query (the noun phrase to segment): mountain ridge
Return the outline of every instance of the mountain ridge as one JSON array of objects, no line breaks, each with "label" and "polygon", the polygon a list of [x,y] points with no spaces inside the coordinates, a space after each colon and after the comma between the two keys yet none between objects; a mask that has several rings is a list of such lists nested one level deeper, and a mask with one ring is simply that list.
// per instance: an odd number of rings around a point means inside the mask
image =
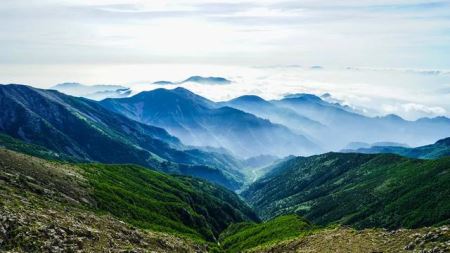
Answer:
[{"label": "mountain ridge", "polygon": [[327,153],[321,155],[293,158],[280,163],[264,176],[253,183],[241,195],[247,200],[263,219],[267,219],[283,214],[296,213],[319,225],[324,225],[337,223],[351,225],[357,228],[380,227],[392,229],[402,227],[411,228],[443,224],[450,222],[450,215],[448,207],[450,203],[448,184],[450,180],[450,156],[436,160],[419,160],[388,154]]},{"label": "mountain ridge", "polygon": [[259,118],[253,115],[231,107],[216,103],[195,94],[186,89],[180,87],[172,90],[160,89],[143,92],[129,98],[113,99],[107,99],[100,102],[107,108],[122,114],[134,120],[162,127],[181,139],[185,143],[196,146],[202,146],[223,147],[233,152],[233,154],[248,157],[274,152],[279,156],[287,155],[291,152],[301,153],[307,151],[309,145],[313,150],[316,146],[303,136],[294,133],[284,126]]},{"label": "mountain ridge", "polygon": [[357,142],[375,143],[381,140],[390,142],[405,143],[411,146],[425,145],[443,138],[450,136],[450,119],[442,116],[433,118],[422,118],[412,121],[405,120],[397,115],[390,115],[374,117],[369,117],[338,103],[329,102],[315,95],[303,93],[299,94],[289,94],[280,99],[267,101],[259,97],[245,95],[222,103],[286,126],[295,131],[306,136],[325,150],[336,151],[343,149],[348,143]]},{"label": "mountain ridge", "polygon": [[[215,181],[233,188],[239,187],[237,168],[222,155],[218,156],[212,153],[187,148],[176,138],[168,134],[166,130],[134,121],[105,109],[97,102],[88,99],[69,96],[53,90],[43,90],[21,85],[1,85],[0,90],[0,104],[3,109],[0,113],[0,131],[20,140],[45,147],[53,151],[66,154],[84,160],[91,160],[108,163],[133,163],[173,173],[190,173],[200,176],[202,171]],[[212,165],[219,168],[207,167]]]},{"label": "mountain ridge", "polygon": [[412,148],[411,147],[397,146],[371,145],[373,146],[360,148],[354,150],[350,149],[344,151],[348,153],[352,152],[355,153],[364,153],[369,154],[386,153],[390,153],[408,157],[412,158],[429,159],[434,159],[443,157],[450,156],[450,137],[448,137],[437,141],[433,144]]}]

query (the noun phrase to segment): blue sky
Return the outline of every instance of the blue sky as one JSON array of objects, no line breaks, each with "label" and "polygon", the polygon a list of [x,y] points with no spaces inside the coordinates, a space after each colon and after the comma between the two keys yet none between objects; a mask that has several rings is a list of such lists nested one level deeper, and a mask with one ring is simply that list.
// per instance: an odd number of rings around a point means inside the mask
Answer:
[{"label": "blue sky", "polygon": [[[143,80],[180,78],[192,70],[198,71],[191,74],[211,74],[235,77],[254,74],[253,67],[275,67],[267,78],[273,81],[275,76],[280,78],[266,96],[280,95],[282,89],[276,89],[288,74],[273,71],[281,66],[299,65],[303,66],[321,65],[331,69],[363,68],[370,80],[359,72],[360,79],[342,78],[342,74],[330,75],[338,71],[329,71],[325,81],[320,75],[298,72],[295,76],[299,87],[305,87],[307,82],[338,83],[329,92],[339,94],[347,93],[358,98],[348,89],[358,83],[387,93],[375,95],[409,103],[415,103],[432,108],[441,107],[447,116],[450,108],[446,101],[449,93],[450,45],[450,1],[400,0],[326,0],[269,1],[189,0],[152,1],[102,0],[2,0],[0,6],[0,73],[3,78],[0,83],[23,82],[46,88],[57,82],[74,81],[93,83],[132,83]],[[420,92],[423,87],[441,92],[421,98]],[[388,89],[400,89],[393,99]],[[395,80],[387,81],[390,72]],[[157,65],[158,72],[148,69]],[[428,74],[428,78],[423,79],[420,74]],[[256,83],[259,79],[245,81]],[[128,69],[122,73],[116,69]],[[372,77],[381,72],[381,77]]]}]

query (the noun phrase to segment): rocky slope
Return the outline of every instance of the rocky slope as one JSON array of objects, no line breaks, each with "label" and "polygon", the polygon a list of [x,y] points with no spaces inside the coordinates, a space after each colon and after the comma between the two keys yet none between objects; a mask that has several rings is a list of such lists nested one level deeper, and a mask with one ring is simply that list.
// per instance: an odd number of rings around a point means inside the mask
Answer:
[{"label": "rocky slope", "polygon": [[424,253],[442,253],[450,251],[450,231],[448,225],[434,228],[429,227],[418,229],[402,229],[389,231],[381,229],[372,229],[356,230],[349,228],[339,228],[319,230],[310,235],[303,236],[271,244],[248,249],[246,252],[250,252],[285,253],[289,252],[304,253],[311,253],[315,252],[320,253],[326,252],[341,253],[377,252],[394,253],[402,252],[405,253],[411,252]]},{"label": "rocky slope", "polygon": [[258,220],[251,210],[232,192],[200,180],[166,175],[135,166],[81,165],[63,164],[59,162],[51,162],[0,148],[0,250],[9,250],[21,252],[121,252],[132,249],[136,252],[190,252],[205,251],[214,244],[215,237],[231,223],[254,220]]}]

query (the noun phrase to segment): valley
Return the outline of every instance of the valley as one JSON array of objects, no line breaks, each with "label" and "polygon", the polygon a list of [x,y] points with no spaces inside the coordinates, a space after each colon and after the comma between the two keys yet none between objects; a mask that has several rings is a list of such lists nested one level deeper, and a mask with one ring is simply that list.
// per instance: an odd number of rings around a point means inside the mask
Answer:
[{"label": "valley", "polygon": [[0,0],[0,253],[450,253],[450,57],[450,0],[263,0]]},{"label": "valley", "polygon": [[[0,90],[0,213],[1,217],[0,250],[15,252],[221,252],[445,252],[450,250],[450,173],[448,119],[425,119],[412,122],[391,118],[367,118],[337,104],[331,104],[311,95],[295,94],[278,101],[267,101],[251,96],[217,103],[182,88],[171,90],[159,89],[124,98],[110,98],[99,101],[70,96],[53,90],[45,90],[22,85],[1,85]],[[323,153],[331,148],[316,137],[325,133],[334,135],[343,129],[330,129],[330,125],[344,123],[360,129],[349,135],[345,134],[338,141],[359,148]],[[429,130],[421,137],[433,144],[412,147],[395,146],[397,142],[409,140],[408,134],[413,134],[424,127]],[[371,146],[363,143],[375,143],[361,135],[366,130],[369,134],[368,123],[395,129],[370,138],[385,141]],[[394,138],[400,126],[407,134]]]}]

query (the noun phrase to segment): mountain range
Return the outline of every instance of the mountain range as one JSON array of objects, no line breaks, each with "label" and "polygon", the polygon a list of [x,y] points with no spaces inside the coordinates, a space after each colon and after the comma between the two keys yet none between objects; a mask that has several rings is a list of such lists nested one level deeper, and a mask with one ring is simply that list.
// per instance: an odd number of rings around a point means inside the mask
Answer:
[{"label": "mountain range", "polygon": [[256,96],[244,96],[233,99],[222,104],[231,106],[269,120],[275,123],[282,124],[313,141],[324,150],[340,150],[352,142],[388,142],[405,143],[411,146],[425,145],[446,137],[450,136],[450,119],[445,117],[427,118],[422,118],[415,121],[407,121],[395,115],[389,115],[382,117],[368,117],[357,113],[345,106],[335,103],[328,102],[315,95],[307,94],[290,94],[279,100],[268,101]]},{"label": "mountain range", "polygon": [[[76,164],[48,161],[0,148],[1,214],[0,250],[8,251],[15,250],[27,252],[58,251],[123,251],[132,248],[137,251],[176,252],[284,252],[303,250],[318,252],[330,250],[341,252],[373,252],[379,250],[386,252],[399,252],[413,250],[448,252],[450,237],[449,224],[448,158],[434,161],[412,160],[391,155],[338,154],[332,153],[314,157],[289,159],[285,165],[277,166],[266,176],[272,181],[264,183],[274,190],[263,195],[257,191],[251,194],[251,199],[276,198],[284,194],[288,195],[306,186],[299,194],[292,195],[284,201],[277,201],[276,208],[284,213],[292,206],[291,211],[261,222],[255,212],[233,192],[199,179],[162,173],[132,165]],[[303,159],[308,161],[309,176],[295,176],[291,170],[302,170]],[[298,206],[298,197],[307,196],[310,200]],[[315,221],[314,223],[298,214],[302,213]],[[261,187],[261,180],[249,187]],[[281,181],[273,181],[285,171]],[[343,227],[339,224],[351,225],[357,228]],[[260,213],[267,209],[254,207]],[[435,227],[421,227],[432,223]],[[407,229],[403,227],[419,227],[415,229]],[[248,191],[242,195],[248,198]],[[379,227],[392,229],[388,231]],[[302,183],[310,178],[310,182]]]},{"label": "mountain range", "polygon": [[78,83],[62,83],[56,85],[50,88],[69,95],[88,98],[90,99],[99,100],[111,97],[127,97],[132,93],[131,89],[120,85],[85,85]]},{"label": "mountain range", "polygon": [[284,156],[294,154],[311,154],[320,150],[316,145],[302,135],[295,133],[286,127],[255,116],[237,109],[219,104],[197,95],[181,87],[172,90],[158,89],[140,93],[129,98],[111,99],[106,99],[100,102],[106,108],[113,111],[145,124],[157,126],[165,129],[171,134],[181,139],[183,143],[195,146],[204,146],[221,147],[230,151],[236,156],[243,158],[261,155],[267,155]]},{"label": "mountain range", "polygon": [[239,187],[242,183],[238,162],[230,156],[219,153],[207,152],[186,147],[177,138],[170,135],[163,129],[143,124],[107,110],[97,102],[88,99],[69,96],[53,90],[43,90],[21,85],[0,85],[0,92],[0,131],[24,142],[41,146],[58,153],[62,153],[80,160],[95,161],[106,163],[132,163],[144,166],[149,166],[162,171],[199,176],[221,184],[234,189]]},{"label": "mountain range", "polygon": [[354,153],[364,153],[368,154],[383,153],[391,153],[412,158],[430,159],[434,159],[447,156],[450,156],[450,138],[446,138],[439,140],[433,144],[412,148],[403,146],[393,145],[386,145],[387,143],[380,143],[367,147],[358,148],[353,150],[349,149],[343,150],[343,152]]},{"label": "mountain range", "polygon": [[152,83],[154,84],[161,85],[171,85],[189,83],[194,83],[212,85],[226,85],[231,83],[231,81],[225,78],[221,77],[217,77],[209,76],[211,77],[196,76],[192,76],[180,82],[165,81],[167,80],[156,81]]},{"label": "mountain range", "polygon": [[[140,122],[157,126],[164,128],[187,145],[220,147],[227,149],[235,155],[244,158],[261,155],[273,155],[278,156],[315,154],[325,151],[338,151],[346,148],[349,144],[357,142],[361,143],[388,142],[405,144],[409,146],[418,146],[425,145],[446,137],[450,136],[450,119],[445,117],[423,118],[413,121],[405,120],[396,115],[389,115],[381,117],[368,117],[361,114],[349,107],[311,94],[289,94],[278,100],[266,100],[254,95],[245,95],[225,102],[214,102],[182,88],[171,90],[159,89],[128,97],[129,93],[119,96],[113,96],[101,102],[108,110],[112,110]],[[161,80],[161,84],[180,84],[188,82],[207,83],[226,82],[230,80],[219,77],[210,77],[192,76],[181,82],[175,83]],[[80,84],[67,83],[56,86],[69,87],[76,85],[75,90]],[[165,102],[150,99],[155,96],[160,97],[165,95]],[[227,131],[218,131],[218,125],[222,126],[226,125]],[[269,149],[268,144],[272,146],[285,146],[285,148]],[[108,86],[83,86],[81,88],[90,87],[95,89]],[[236,134],[236,128],[245,128],[238,131],[246,134]],[[66,93],[80,96],[79,92]],[[255,141],[255,136],[262,141]],[[236,108],[239,112],[229,109]],[[145,106],[144,112],[140,106]],[[241,112],[245,112],[252,115],[246,115]],[[290,140],[295,143],[286,143]],[[265,123],[261,120],[271,121]],[[241,137],[245,135],[247,139]],[[114,99],[118,97],[123,99]]]},{"label": "mountain range", "polygon": [[[448,119],[444,117],[407,121],[395,116],[372,118],[358,114],[350,108],[307,94],[291,94],[279,100],[268,101],[256,96],[246,96],[223,102],[214,102],[182,88],[153,90],[125,98],[106,99],[101,101],[67,95],[54,90],[45,90],[23,85],[0,85],[0,251],[37,252],[130,252],[296,252],[300,251],[317,252],[450,252],[450,168]],[[355,149],[312,155],[341,145]],[[431,140],[427,146],[409,147],[427,140]],[[411,133],[419,134],[411,140]]]}]

